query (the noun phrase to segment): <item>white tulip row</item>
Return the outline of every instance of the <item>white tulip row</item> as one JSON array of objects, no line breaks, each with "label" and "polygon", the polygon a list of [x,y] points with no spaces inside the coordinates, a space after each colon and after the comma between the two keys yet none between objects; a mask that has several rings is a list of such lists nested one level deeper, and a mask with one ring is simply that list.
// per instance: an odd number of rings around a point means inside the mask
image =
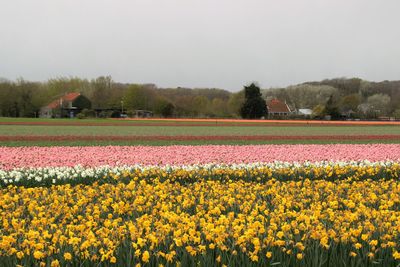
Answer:
[{"label": "white tulip row", "polygon": [[100,179],[111,174],[120,175],[125,172],[156,170],[168,172],[179,170],[187,170],[191,171],[202,170],[206,170],[210,171],[220,169],[244,170],[249,171],[259,169],[269,168],[273,171],[285,168],[291,168],[296,169],[318,167],[341,167],[348,166],[359,167],[376,166],[384,168],[389,167],[398,166],[400,162],[390,161],[371,162],[367,161],[347,161],[333,162],[329,161],[317,162],[283,162],[261,163],[227,164],[213,164],[215,163],[206,164],[179,166],[166,165],[162,166],[150,165],[112,166],[86,167],[78,165],[73,167],[50,167],[28,168],[19,168],[11,170],[0,170],[0,182],[6,185],[22,182],[27,182],[40,183],[44,181],[51,181],[52,185],[61,182],[72,181],[79,179]]}]

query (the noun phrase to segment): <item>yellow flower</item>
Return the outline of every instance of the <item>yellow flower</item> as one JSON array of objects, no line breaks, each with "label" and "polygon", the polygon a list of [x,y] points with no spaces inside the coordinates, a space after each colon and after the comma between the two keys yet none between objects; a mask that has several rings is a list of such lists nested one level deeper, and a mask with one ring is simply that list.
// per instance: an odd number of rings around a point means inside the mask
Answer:
[{"label": "yellow flower", "polygon": [[251,256],[251,260],[255,262],[258,262],[258,256],[255,254]]},{"label": "yellow flower", "polygon": [[202,252],[206,251],[206,246],[204,245],[199,245],[198,247],[200,252]]},{"label": "yellow flower", "polygon": [[195,256],[197,253],[195,249],[191,246],[186,246],[186,249],[191,256]]},{"label": "yellow flower", "polygon": [[284,232],[282,231],[280,231],[277,233],[277,237],[280,239],[282,239],[283,235],[284,237]]},{"label": "yellow flower", "polygon": [[349,255],[352,257],[356,257],[357,255],[358,254],[354,252],[350,252]]},{"label": "yellow flower", "polygon": [[24,257],[24,253],[21,251],[20,251],[16,253],[16,255],[18,259],[22,259]]},{"label": "yellow flower", "polygon": [[115,256],[112,256],[110,259],[110,263],[116,263],[116,261],[117,261]]},{"label": "yellow flower", "polygon": [[139,258],[141,254],[141,253],[140,249],[135,250],[135,254],[134,252],[135,257],[138,257]]},{"label": "yellow flower", "polygon": [[64,253],[64,259],[68,261],[70,261],[72,259],[72,255],[68,252]]},{"label": "yellow flower", "polygon": [[60,265],[59,261],[57,259],[52,261],[50,266],[53,267],[59,267]]},{"label": "yellow flower", "polygon": [[216,260],[219,264],[221,261],[221,256],[219,255],[216,259]]},{"label": "yellow flower", "polygon": [[174,239],[176,246],[180,247],[181,245],[182,247],[182,240],[180,238],[176,238]]},{"label": "yellow flower", "polygon": [[369,254],[368,252],[368,257],[371,259],[375,258],[374,257],[374,253],[370,252]]},{"label": "yellow flower", "polygon": [[377,240],[371,240],[369,243],[370,246],[377,246],[378,242]]},{"label": "yellow flower", "polygon": [[150,256],[148,251],[144,251],[142,255],[142,261],[148,263],[146,262],[150,262],[149,261]]},{"label": "yellow flower", "polygon": [[296,256],[297,259],[299,260],[303,259],[303,254],[302,253],[298,253]]},{"label": "yellow flower", "polygon": [[300,250],[302,251],[306,248],[305,247],[301,242],[297,242],[295,246]]},{"label": "yellow flower", "polygon": [[42,259],[43,257],[44,259],[44,255],[45,256],[43,252],[39,251],[35,251],[33,254],[34,258],[38,260]]},{"label": "yellow flower", "polygon": [[272,252],[268,252],[267,251],[266,256],[268,259],[272,257]]}]

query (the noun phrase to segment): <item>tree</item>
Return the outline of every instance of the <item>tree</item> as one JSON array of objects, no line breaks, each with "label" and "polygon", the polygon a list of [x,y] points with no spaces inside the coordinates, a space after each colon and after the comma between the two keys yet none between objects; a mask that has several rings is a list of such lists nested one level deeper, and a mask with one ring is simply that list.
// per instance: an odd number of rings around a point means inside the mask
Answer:
[{"label": "tree", "polygon": [[400,119],[400,109],[396,109],[392,114],[392,116],[396,118],[396,119]]},{"label": "tree", "polygon": [[124,96],[124,103],[127,109],[138,110],[153,110],[156,98],[154,90],[144,85],[135,84],[131,84],[133,85],[130,85],[126,92]]},{"label": "tree", "polygon": [[319,119],[323,118],[324,114],[325,107],[323,105],[319,104],[320,105],[315,106],[312,111],[312,114],[313,118],[317,118]]},{"label": "tree", "polygon": [[159,97],[155,103],[154,111],[155,113],[164,117],[171,117],[174,113],[175,106],[170,102],[163,98]]},{"label": "tree", "polygon": [[327,115],[331,116],[331,119],[336,119],[340,118],[340,114],[337,106],[334,102],[334,99],[332,95],[327,102],[325,106],[325,110],[324,111],[325,115]]},{"label": "tree", "polygon": [[285,88],[272,88],[264,90],[264,95],[268,98],[272,98],[283,99],[298,109],[301,108],[312,108],[318,105],[325,105],[328,100],[333,94],[335,96],[340,95],[338,89],[328,85],[315,85],[306,83]]},{"label": "tree", "polygon": [[390,102],[391,99],[389,95],[378,93],[380,94],[375,94],[369,97],[368,96],[367,102],[372,108],[373,111],[375,115],[386,115],[388,111],[388,106]]},{"label": "tree", "polygon": [[244,95],[244,90],[242,90],[236,93],[233,93],[230,97],[228,101],[228,109],[231,116],[239,117],[241,108],[244,103],[245,99]]},{"label": "tree", "polygon": [[210,112],[207,111],[209,110],[210,102],[207,97],[200,95],[196,95],[192,100],[191,106],[195,116],[199,116],[203,117]]},{"label": "tree", "polygon": [[175,108],[173,104],[169,102],[162,108],[161,113],[161,115],[164,117],[171,117],[173,115],[174,109]]},{"label": "tree", "polygon": [[341,98],[340,103],[340,108],[344,111],[346,111],[351,110],[356,111],[361,102],[360,95],[358,94],[349,94],[351,95],[347,95]]},{"label": "tree", "polygon": [[113,82],[111,76],[100,76],[91,82],[93,92],[92,93],[91,98],[93,105],[93,107],[98,108],[103,108],[108,107],[108,104],[112,90],[112,86]]},{"label": "tree", "polygon": [[267,112],[266,103],[262,96],[260,92],[260,88],[253,83],[248,86],[244,86],[245,96],[245,100],[241,108],[240,112],[242,117],[244,118],[255,119],[267,115]]},{"label": "tree", "polygon": [[215,116],[220,117],[225,117],[229,116],[228,105],[227,101],[223,99],[219,98],[215,98],[211,101],[210,108],[210,113]]}]

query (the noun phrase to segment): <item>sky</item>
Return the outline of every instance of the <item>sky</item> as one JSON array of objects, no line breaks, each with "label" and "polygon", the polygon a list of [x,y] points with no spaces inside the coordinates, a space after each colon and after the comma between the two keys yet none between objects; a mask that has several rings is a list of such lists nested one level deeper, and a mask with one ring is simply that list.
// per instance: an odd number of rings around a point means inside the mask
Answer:
[{"label": "sky", "polygon": [[20,77],[33,81],[45,81],[51,78],[76,76],[89,79],[104,75],[111,75],[114,81],[134,83],[153,83],[161,87],[213,87],[237,91],[250,82],[257,82],[263,88],[282,87],[303,82],[340,77],[357,77],[373,81],[400,80],[400,1],[394,0],[148,0],[0,0],[0,77],[14,80]]}]

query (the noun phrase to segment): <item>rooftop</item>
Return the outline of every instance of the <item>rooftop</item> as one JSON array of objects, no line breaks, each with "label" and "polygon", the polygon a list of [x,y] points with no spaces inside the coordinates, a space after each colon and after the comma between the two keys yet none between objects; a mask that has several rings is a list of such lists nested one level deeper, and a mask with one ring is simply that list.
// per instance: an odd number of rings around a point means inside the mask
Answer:
[{"label": "rooftop", "polygon": [[287,104],[277,99],[273,99],[267,102],[268,113],[289,113],[291,112],[290,109]]},{"label": "rooftop", "polygon": [[69,93],[53,101],[46,106],[48,108],[54,109],[60,107],[61,103],[66,102],[71,102],[73,101],[81,95],[80,93],[74,92],[73,93]]}]

